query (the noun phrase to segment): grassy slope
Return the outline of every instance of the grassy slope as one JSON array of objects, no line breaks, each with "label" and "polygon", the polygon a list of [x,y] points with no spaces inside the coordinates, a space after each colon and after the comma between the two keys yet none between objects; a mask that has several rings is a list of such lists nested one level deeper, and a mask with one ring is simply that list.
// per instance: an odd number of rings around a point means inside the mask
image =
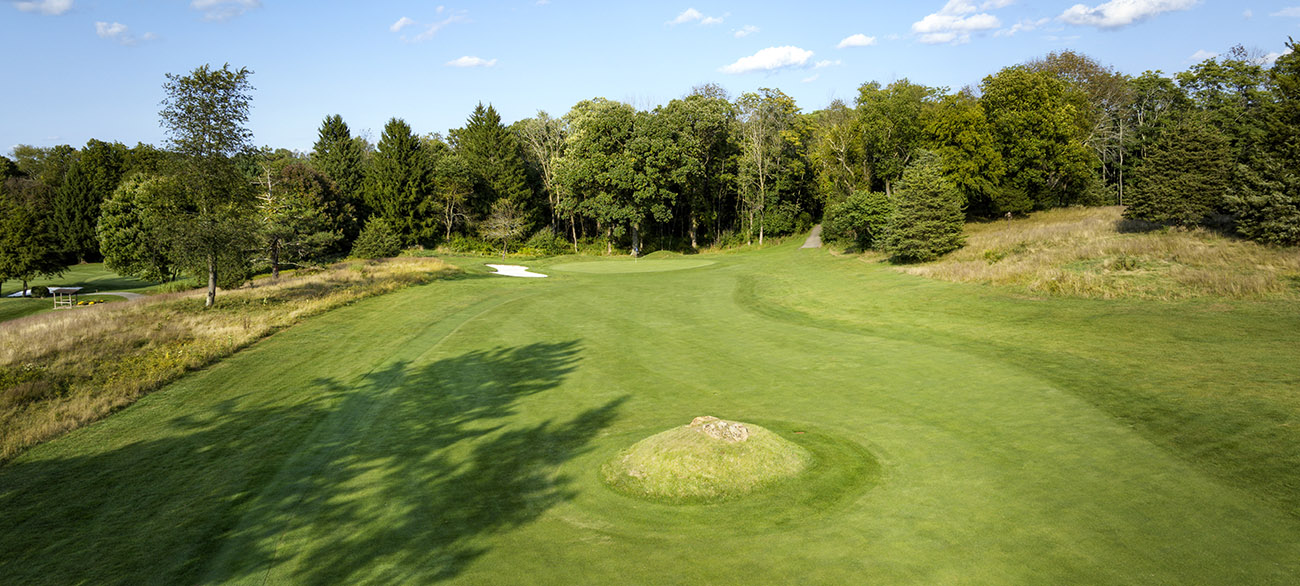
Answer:
[{"label": "grassy slope", "polygon": [[[1300,525],[1293,500],[1295,440],[1298,322],[1293,304],[1111,302],[1027,299],[924,279],[790,245],[758,254],[720,256],[715,266],[650,274],[557,275],[550,279],[477,278],[418,287],[347,307],[275,336],[90,428],[32,450],[0,472],[0,583],[428,582],[451,578],[474,583],[683,583],[688,582],[807,583],[1294,583],[1300,574]],[[755,422],[801,443],[820,458],[806,482],[718,506],[668,506],[622,497],[600,484],[599,464],[643,437],[703,414]]]}]

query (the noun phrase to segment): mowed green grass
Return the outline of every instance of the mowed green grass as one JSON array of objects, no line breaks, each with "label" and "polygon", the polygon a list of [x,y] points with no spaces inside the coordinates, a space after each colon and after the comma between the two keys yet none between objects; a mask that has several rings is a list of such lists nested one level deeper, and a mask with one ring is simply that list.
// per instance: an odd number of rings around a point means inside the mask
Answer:
[{"label": "mowed green grass", "polygon": [[[106,268],[102,263],[86,263],[72,266],[60,276],[52,278],[39,278],[28,282],[29,288],[39,285],[50,286],[83,286],[85,295],[80,296],[80,300],[92,300],[108,302],[121,301],[122,297],[112,296],[96,296],[91,293],[102,291],[118,291],[141,292],[156,284],[133,278],[119,275]],[[53,299],[38,299],[8,298],[7,296],[22,290],[22,281],[10,280],[0,283],[0,322],[53,310]]]},{"label": "mowed green grass", "polygon": [[[549,279],[515,279],[478,274],[410,289],[343,308],[276,335],[101,422],[36,448],[0,469],[0,582],[7,583],[634,583],[887,583],[1292,584],[1300,580],[1299,456],[1300,318],[1295,306],[1279,302],[1171,303],[1026,298],[990,288],[931,281],[792,243],[758,253],[711,256],[712,266],[650,273],[577,274],[530,264]],[[756,423],[808,449],[817,461],[798,481],[717,505],[669,505],[624,496],[601,483],[600,467],[622,449],[700,414]]]}]

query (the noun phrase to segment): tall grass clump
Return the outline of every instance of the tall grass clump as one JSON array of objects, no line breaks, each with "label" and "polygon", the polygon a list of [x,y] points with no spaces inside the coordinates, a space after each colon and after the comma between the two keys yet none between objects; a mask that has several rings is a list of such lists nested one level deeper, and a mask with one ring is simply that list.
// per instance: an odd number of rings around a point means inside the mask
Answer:
[{"label": "tall grass clump", "polygon": [[190,371],[209,364],[302,319],[360,299],[430,281],[455,269],[436,259],[403,258],[385,261],[359,261],[341,264],[312,275],[226,292],[216,307],[204,310],[202,290],[161,295],[143,300],[39,315],[0,324],[0,462],[31,446],[101,418]]},{"label": "tall grass clump", "polygon": [[907,272],[950,281],[982,283],[1020,288],[1029,293],[1096,298],[1131,297],[1157,299],[1220,297],[1239,299],[1288,298],[1300,297],[1300,249],[1271,247],[1220,235],[1204,229],[1159,229],[1122,218],[1122,207],[1060,209],[1038,212],[1025,219],[966,224],[967,246],[936,262],[907,268]]}]

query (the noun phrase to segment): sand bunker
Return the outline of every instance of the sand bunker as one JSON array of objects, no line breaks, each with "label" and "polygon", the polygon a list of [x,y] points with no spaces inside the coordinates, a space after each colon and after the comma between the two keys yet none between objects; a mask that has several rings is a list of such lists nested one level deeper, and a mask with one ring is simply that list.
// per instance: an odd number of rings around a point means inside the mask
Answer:
[{"label": "sand bunker", "polygon": [[492,274],[514,277],[539,278],[547,277],[547,275],[528,271],[527,267],[519,265],[511,265],[487,264],[486,266],[494,269],[498,272]]}]

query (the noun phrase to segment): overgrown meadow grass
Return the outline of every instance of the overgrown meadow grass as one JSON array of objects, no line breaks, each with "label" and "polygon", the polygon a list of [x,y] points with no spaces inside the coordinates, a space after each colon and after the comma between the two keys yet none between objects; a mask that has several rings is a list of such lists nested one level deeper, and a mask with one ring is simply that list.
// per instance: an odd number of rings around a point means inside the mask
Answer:
[{"label": "overgrown meadow grass", "polygon": [[1127,297],[1167,300],[1206,297],[1239,299],[1300,298],[1300,248],[1274,248],[1222,236],[1207,230],[1156,229],[1122,219],[1122,207],[1099,208],[1071,208],[1039,212],[1022,219],[966,225],[967,246],[936,262],[904,269],[908,272],[954,282],[968,282],[1017,287],[1029,293],[1105,299]]},{"label": "overgrown meadow grass", "polygon": [[255,287],[221,292],[213,309],[203,309],[203,291],[172,293],[134,302],[81,308],[35,316],[0,324],[0,461],[8,460],[30,446],[97,420],[190,371],[201,368],[302,319],[371,296],[430,281],[455,269],[437,259],[404,258],[385,261],[358,261],[340,264],[323,271],[274,283],[260,282]]}]

